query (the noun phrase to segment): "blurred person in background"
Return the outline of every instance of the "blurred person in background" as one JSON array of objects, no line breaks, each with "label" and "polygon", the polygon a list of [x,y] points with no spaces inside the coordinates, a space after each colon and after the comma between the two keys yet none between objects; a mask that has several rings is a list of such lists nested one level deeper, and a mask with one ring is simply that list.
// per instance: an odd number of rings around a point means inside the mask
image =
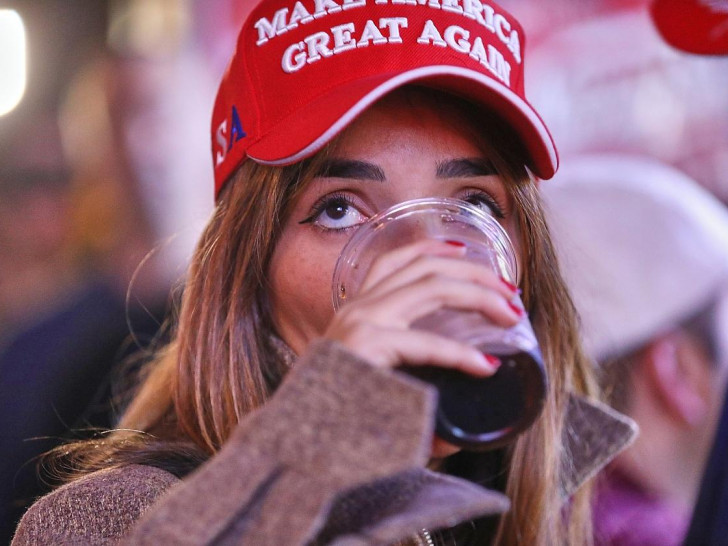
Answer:
[{"label": "blurred person in background", "polygon": [[564,166],[553,184],[543,185],[545,202],[562,267],[580,315],[588,352],[598,364],[606,390],[615,408],[631,416],[641,427],[637,441],[611,464],[599,489],[595,510],[595,535],[598,546],[677,546],[684,539],[722,406],[728,368],[728,212],[720,202],[684,174],[657,161],[634,156],[604,154],[574,158]]},{"label": "blurred person in background", "polygon": [[15,134],[12,143],[5,139],[0,154],[0,247],[3,253],[0,265],[0,347],[5,346],[15,333],[46,310],[48,305],[75,283],[74,276],[68,273],[66,264],[70,262],[71,206],[70,174],[61,146],[59,129],[54,115],[38,115],[34,123],[28,123]]},{"label": "blurred person in background", "polygon": [[113,384],[121,373],[125,358],[150,344],[164,318],[169,285],[155,260],[144,261],[154,244],[143,206],[125,162],[124,151],[113,131],[111,91],[120,88],[108,66],[97,63],[80,70],[59,115],[54,112],[27,120],[15,131],[3,134],[0,167],[0,327],[0,433],[3,439],[0,457],[0,543],[8,542],[23,511],[39,495],[48,490],[47,476],[38,476],[38,456],[71,437],[83,437],[92,429],[113,427],[119,410]]},{"label": "blurred person in background", "polygon": [[[714,59],[721,55],[726,62],[728,54],[728,0],[653,0],[650,5],[650,15],[662,38],[669,44],[680,51],[695,55],[709,56]],[[717,430],[685,541],[685,546],[728,546],[728,455],[728,397],[726,395],[719,425]],[[728,135],[724,134],[717,142],[717,146],[728,151]],[[728,185],[728,178],[723,174],[723,188]],[[726,193],[722,193],[724,202],[728,201]],[[728,117],[728,111],[723,111],[723,118]]]},{"label": "blurred person in background", "polygon": [[[691,55],[666,43],[652,20],[650,0],[606,0],[579,2],[568,0],[549,0],[548,13],[543,2],[531,0],[510,0],[540,21],[541,33],[529,42],[533,61],[527,68],[527,77],[533,84],[533,102],[553,131],[564,163],[568,163],[571,155],[589,153],[618,153],[641,154],[658,159],[684,172],[724,202],[728,202],[728,144],[728,56]],[[670,0],[684,35],[699,34],[703,27],[694,14],[695,6],[706,9],[725,9],[725,0]]]},{"label": "blurred person in background", "polygon": [[[91,185],[84,181],[81,166],[68,163],[55,116],[50,115],[28,124],[4,142],[0,173],[0,361],[0,433],[2,437],[0,459],[0,541],[8,541],[24,509],[48,487],[37,474],[37,457],[62,441],[89,428],[113,426],[117,409],[112,402],[112,379],[122,358],[150,341],[163,319],[167,286],[162,293],[153,292],[150,267],[138,274],[139,282],[130,290],[131,296],[127,303],[127,290],[132,275],[151,245],[137,216],[138,209],[118,181],[95,176]],[[98,160],[110,164],[112,159],[101,155]]]},{"label": "blurred person in background", "polygon": [[[165,316],[169,287],[178,277],[212,203],[211,194],[195,182],[210,172],[204,137],[215,89],[209,66],[198,61],[189,13],[193,9],[184,2],[67,0],[51,2],[25,0],[16,7],[27,23],[30,57],[28,95],[16,112],[0,121],[0,249],[0,434],[0,544],[7,543],[24,509],[49,486],[36,474],[38,456],[70,436],[85,437],[89,428],[114,426],[121,402],[117,398],[126,384],[127,355],[140,352],[151,342]],[[208,15],[228,0],[194,8]]]}]

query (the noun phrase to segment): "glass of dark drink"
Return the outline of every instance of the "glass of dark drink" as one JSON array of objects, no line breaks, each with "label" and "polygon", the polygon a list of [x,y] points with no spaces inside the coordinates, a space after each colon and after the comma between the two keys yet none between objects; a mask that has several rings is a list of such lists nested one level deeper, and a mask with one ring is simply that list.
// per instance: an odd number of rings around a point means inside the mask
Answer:
[{"label": "glass of dark drink", "polygon": [[[444,309],[425,316],[411,326],[472,344],[484,352],[499,357],[502,364],[492,377],[478,378],[458,371],[432,366],[402,366],[404,371],[435,386],[439,394],[436,418],[436,431],[441,438],[469,450],[488,450],[505,445],[530,426],[541,412],[547,390],[547,377],[536,338],[527,315],[513,327],[505,329],[491,324],[481,313]],[[344,248],[337,262],[333,279],[333,304],[337,310],[355,296],[372,262],[381,254],[424,238],[458,241],[466,246],[465,259],[488,265],[501,277],[513,284],[517,283],[517,263],[512,243],[497,220],[481,208],[462,200],[445,198],[427,198],[403,202],[377,214],[359,228]]]}]

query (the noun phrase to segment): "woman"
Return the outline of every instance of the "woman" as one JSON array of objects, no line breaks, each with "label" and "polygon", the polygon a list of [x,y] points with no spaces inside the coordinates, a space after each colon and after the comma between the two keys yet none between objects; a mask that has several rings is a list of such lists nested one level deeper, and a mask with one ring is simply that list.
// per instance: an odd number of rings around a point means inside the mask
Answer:
[{"label": "woman", "polygon": [[[633,432],[628,422],[574,396],[594,394],[588,366],[579,347],[571,304],[557,271],[531,171],[548,178],[556,168],[556,153],[544,125],[523,98],[521,28],[496,5],[449,2],[318,1],[289,3],[279,0],[264,0],[248,18],[217,98],[212,128],[218,206],[195,254],[187,282],[175,339],[151,372],[120,426],[145,433],[114,434],[108,440],[75,448],[84,475],[37,502],[20,524],[14,544],[127,541],[134,544],[435,544],[588,544],[588,487],[581,484],[627,442]],[[409,328],[417,318],[444,306],[475,311],[504,327],[514,325],[526,312],[512,303],[517,290],[483,267],[464,263],[462,246],[425,240],[381,256],[368,275],[359,296],[334,315],[329,299],[334,262],[355,228],[375,212],[398,202],[428,195],[465,199],[493,213],[516,243],[522,274],[519,284],[548,368],[550,391],[538,422],[506,449],[481,454],[462,452],[433,436],[434,390],[394,369],[403,364],[455,367],[479,377],[494,373],[499,363],[464,344]]]}]

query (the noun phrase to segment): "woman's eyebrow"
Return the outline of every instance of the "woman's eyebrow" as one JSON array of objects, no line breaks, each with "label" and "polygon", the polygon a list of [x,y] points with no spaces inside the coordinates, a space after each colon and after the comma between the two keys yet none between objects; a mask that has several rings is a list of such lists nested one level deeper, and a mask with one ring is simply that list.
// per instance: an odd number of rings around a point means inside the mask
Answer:
[{"label": "woman's eyebrow", "polygon": [[326,159],[316,174],[317,177],[343,178],[346,179],[367,179],[382,182],[386,180],[384,172],[380,167],[374,164],[358,160],[338,159]]},{"label": "woman's eyebrow", "polygon": [[437,165],[437,169],[436,174],[438,178],[448,178],[471,177],[488,176],[498,174],[491,161],[484,158],[462,158],[440,162]]}]

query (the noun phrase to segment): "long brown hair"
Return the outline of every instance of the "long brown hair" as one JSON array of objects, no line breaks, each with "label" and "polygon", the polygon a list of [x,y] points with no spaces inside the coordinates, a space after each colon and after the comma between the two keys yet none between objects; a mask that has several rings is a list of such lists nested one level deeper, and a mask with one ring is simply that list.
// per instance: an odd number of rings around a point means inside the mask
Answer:
[{"label": "long brown hair", "polygon": [[[289,167],[268,167],[246,160],[227,185],[194,254],[186,283],[174,340],[160,355],[120,424],[120,428],[144,433],[116,433],[94,447],[98,455],[84,459],[84,471],[132,462],[163,465],[185,449],[199,454],[193,465],[218,451],[241,418],[267,401],[286,371],[271,344],[272,321],[268,301],[267,269],[284,220],[299,190],[309,182],[329,147],[311,159]],[[568,391],[594,396],[595,392],[589,365],[580,348],[574,309],[561,278],[536,187],[526,171],[520,146],[506,124],[484,113],[479,126],[490,129],[482,142],[517,206],[525,270],[521,282],[523,299],[538,337],[549,377],[549,391],[542,417],[506,452],[507,478],[506,490],[513,507],[499,522],[496,543],[503,546],[572,544],[581,546],[590,542],[589,487],[584,487],[571,499],[566,517],[559,486],[564,455],[561,438]],[[472,107],[457,105],[462,115],[473,116]],[[88,446],[79,448],[81,453],[92,451]]]}]

